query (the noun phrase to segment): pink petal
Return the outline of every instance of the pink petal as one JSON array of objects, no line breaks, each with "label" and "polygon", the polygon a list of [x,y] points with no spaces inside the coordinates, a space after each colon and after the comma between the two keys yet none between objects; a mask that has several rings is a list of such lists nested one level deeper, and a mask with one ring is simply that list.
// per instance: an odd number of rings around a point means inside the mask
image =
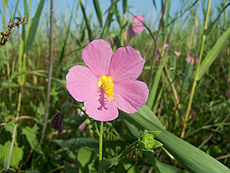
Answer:
[{"label": "pink petal", "polygon": [[129,81],[116,83],[115,87],[114,88],[114,97],[117,107],[123,111],[129,113],[134,113],[138,111],[146,102],[148,98],[149,91],[147,85],[143,82],[135,80],[136,81]]},{"label": "pink petal", "polygon": [[111,121],[117,118],[118,116],[118,110],[114,101],[113,100],[107,101],[105,100],[109,98],[108,97],[104,92],[103,90],[100,90],[89,98],[89,99],[84,102],[84,106],[86,110],[86,113],[92,118],[98,121]]},{"label": "pink petal", "polygon": [[197,54],[194,54],[194,60],[196,64],[198,64],[199,58]]},{"label": "pink petal", "polygon": [[86,122],[84,120],[84,122],[80,124],[78,128],[80,132],[82,132],[86,126]]},{"label": "pink petal", "polygon": [[158,55],[155,55],[155,60],[158,61],[159,61],[159,59]]},{"label": "pink petal", "polygon": [[191,55],[192,57],[191,53],[187,58],[186,56],[186,60],[189,64],[191,60]]},{"label": "pink petal", "polygon": [[180,57],[180,52],[175,51],[174,54],[174,56],[178,57],[179,55]]},{"label": "pink petal", "polygon": [[121,81],[130,80],[134,80],[139,76],[142,71],[144,64],[145,60],[141,57],[141,55],[139,51],[135,51],[132,47],[128,46],[129,47],[121,47],[115,51],[114,56],[113,54],[112,59],[109,71],[110,76],[112,76],[114,81]]},{"label": "pink petal", "polygon": [[135,16],[130,19],[130,22],[135,21],[133,22],[137,23],[144,20],[144,15],[138,15],[140,16]]},{"label": "pink petal", "polygon": [[156,50],[155,55],[155,60],[158,61],[159,61],[159,50]]},{"label": "pink petal", "polygon": [[142,32],[144,29],[145,28],[143,24],[141,23],[137,23],[133,25],[133,31],[136,33]]},{"label": "pink petal", "polygon": [[66,76],[66,87],[69,92],[76,101],[78,101],[82,102],[86,100],[95,93],[96,93],[98,89],[98,84],[97,86],[98,79],[87,67],[79,65],[78,65],[70,68],[70,69]]},{"label": "pink petal", "polygon": [[164,44],[163,48],[165,50],[163,51],[168,51],[169,44],[168,46],[168,44]]},{"label": "pink petal", "polygon": [[132,26],[129,26],[129,35],[132,39],[133,38],[135,37],[135,33]]},{"label": "pink petal", "polygon": [[107,41],[101,39],[99,40],[94,40],[91,42],[83,49],[82,56],[85,63],[89,68],[96,76],[107,75],[111,60],[112,54],[113,56],[113,51],[110,45]]}]

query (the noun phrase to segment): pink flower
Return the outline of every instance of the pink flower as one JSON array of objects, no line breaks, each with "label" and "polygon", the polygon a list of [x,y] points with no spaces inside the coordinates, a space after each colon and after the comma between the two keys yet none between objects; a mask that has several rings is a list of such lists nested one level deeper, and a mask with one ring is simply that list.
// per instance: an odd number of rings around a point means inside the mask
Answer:
[{"label": "pink flower", "polygon": [[191,53],[186,59],[187,62],[192,64],[193,66],[195,62],[196,65],[197,64],[199,60],[198,55],[194,54],[193,57]]},{"label": "pink flower", "polygon": [[110,42],[113,46],[114,43],[113,36],[111,35],[110,34],[109,39]]},{"label": "pink flower", "polygon": [[47,58],[45,58],[45,62],[49,64],[49,59]]},{"label": "pink flower", "polygon": [[189,115],[189,119],[194,120],[196,116],[196,112],[192,110],[190,110]]},{"label": "pink flower", "polygon": [[178,57],[179,55],[180,57],[180,52],[175,51],[174,54],[174,56]]},{"label": "pink flower", "polygon": [[155,60],[158,61],[159,61],[159,52],[160,51],[156,50],[155,55]]},{"label": "pink flower", "polygon": [[84,106],[88,115],[92,118],[99,121],[110,121],[116,119],[118,116],[118,108],[123,111],[129,113],[134,113],[146,103],[149,91],[147,85],[143,82],[136,80],[142,71],[145,62],[139,51],[135,51],[132,47],[121,47],[114,52],[107,41],[101,40],[95,40],[91,42],[83,49],[82,56],[85,63],[88,67],[79,65],[71,67],[66,77],[66,85],[67,89],[74,99],[81,102],[84,102]]},{"label": "pink flower", "polygon": [[144,15],[138,15],[140,16],[135,16],[130,19],[131,25],[129,27],[129,36],[132,38],[134,38],[136,33],[139,33],[143,31],[145,27],[144,26],[142,22],[144,19]]},{"label": "pink flower", "polygon": [[164,44],[163,47],[164,51],[168,51],[168,50],[169,45],[168,44]]},{"label": "pink flower", "polygon": [[80,124],[78,128],[81,133],[85,128],[86,126],[86,124],[85,120],[84,122]]}]

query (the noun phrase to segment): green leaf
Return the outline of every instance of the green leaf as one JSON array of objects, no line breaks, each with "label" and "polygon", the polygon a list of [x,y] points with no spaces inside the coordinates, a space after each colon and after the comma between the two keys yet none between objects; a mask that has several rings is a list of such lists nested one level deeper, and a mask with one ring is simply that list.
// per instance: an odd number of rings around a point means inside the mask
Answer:
[{"label": "green leaf", "polygon": [[[14,167],[17,167],[20,161],[22,160],[23,156],[23,149],[18,147],[14,146],[10,165]],[[0,158],[1,162],[3,160],[5,166],[7,165],[9,153],[10,148],[11,144],[11,141],[7,141],[4,145],[5,146],[1,145],[0,146]]]},{"label": "green leaf", "polygon": [[[168,152],[173,155],[176,160],[186,169],[191,172],[200,172],[204,173],[217,172],[226,173],[230,171],[229,169],[218,161],[202,151],[192,145],[188,143],[161,127],[158,121],[151,121],[147,118],[145,118],[150,116],[144,115],[148,112],[152,111],[147,111],[148,107],[147,106],[145,107],[146,111],[138,111],[137,113],[129,115],[130,114],[124,114],[120,116],[144,129],[146,129],[152,131],[161,131],[161,133],[155,138],[158,140],[162,143]],[[152,112],[150,115],[155,117],[151,119],[157,119],[157,118]]]},{"label": "green leaf", "polygon": [[[66,88],[66,81],[64,80],[53,77],[52,76],[52,81],[53,81],[61,87]],[[33,74],[43,77],[48,78],[48,75],[47,74],[43,74],[38,72],[32,72]]]},{"label": "green leaf", "polygon": [[196,80],[200,80],[201,78],[204,74],[209,68],[216,59],[218,56],[218,55],[223,48],[225,44],[225,42],[229,36],[230,32],[230,26],[218,40],[214,46],[208,53],[207,55],[201,63],[198,73],[196,77]]},{"label": "green leaf", "polygon": [[[99,143],[98,140],[98,139],[87,138],[83,137],[78,137],[80,138],[72,138],[68,140],[52,140],[53,142],[62,147],[66,147],[72,150],[73,150],[86,146],[92,148],[98,148]],[[123,147],[128,144],[127,143],[127,142],[119,140],[114,140],[106,141],[107,140],[103,141],[104,148],[113,148],[119,146]]]},{"label": "green leaf", "polygon": [[37,131],[40,129],[36,126],[38,125],[34,125],[34,127],[33,128],[27,127],[23,128],[22,130],[22,134],[24,134],[32,149],[43,155],[43,153],[41,149],[41,147],[37,139]]},{"label": "green leaf", "polygon": [[163,69],[164,65],[163,67],[163,61],[160,65],[160,66],[157,71],[154,81],[154,83],[150,91],[148,100],[146,105],[151,109],[153,106],[154,101],[157,93],[157,91],[161,77]]},{"label": "green leaf", "polygon": [[12,134],[13,134],[14,126],[15,122],[14,124],[14,121],[11,121],[11,122],[5,125],[4,126],[5,130],[11,133]]},{"label": "green leaf", "polygon": [[43,7],[44,3],[45,0],[40,0],[40,2],[36,11],[35,15],[32,20],[32,23],[29,30],[29,34],[27,39],[26,41],[24,53],[27,53],[29,50],[32,44],[35,37],[36,32],[38,27],[39,21]]},{"label": "green leaf", "polygon": [[127,173],[137,173],[136,166],[132,164],[126,163],[128,164],[124,164],[124,168],[126,169]]},{"label": "green leaf", "polygon": [[155,159],[154,153],[153,153],[149,151],[146,151],[142,153],[144,154],[144,155],[148,160],[152,166],[153,167],[155,168],[155,172],[160,173],[174,173],[178,172],[176,173],[182,172],[181,170],[170,165],[166,164],[160,162]]},{"label": "green leaf", "polygon": [[78,173],[78,171],[71,166],[66,162],[64,160],[64,163],[65,173]]},{"label": "green leaf", "polygon": [[128,121],[124,120],[125,123],[130,133],[131,134],[136,138],[138,138],[140,136],[140,132],[139,132],[138,128]]},{"label": "green leaf", "polygon": [[2,88],[18,88],[19,86],[19,85],[13,82],[9,81],[3,81],[1,85]]},{"label": "green leaf", "polygon": [[156,165],[161,173],[182,173],[182,170],[179,169],[167,164],[160,162],[156,160]]},{"label": "green leaf", "polygon": [[98,147],[98,143],[99,144],[97,139],[87,138],[71,138],[73,139],[65,140],[52,140],[52,141],[60,146],[69,148],[69,149],[73,148],[73,150],[77,148],[79,148],[85,146],[96,148]]},{"label": "green leaf", "polygon": [[155,139],[155,144],[153,148],[158,148],[164,145],[160,142],[156,140]]},{"label": "green leaf", "polygon": [[80,163],[82,167],[85,167],[86,166],[89,161],[90,163],[90,159],[93,152],[92,149],[85,147],[83,147],[79,149],[78,152],[77,158]]},{"label": "green leaf", "polygon": [[96,12],[97,17],[100,27],[101,29],[102,27],[102,16],[100,7],[99,2],[98,0],[93,0],[94,7]]},{"label": "green leaf", "polygon": [[[136,114],[140,115],[141,116],[147,120],[153,123],[155,123],[162,128],[164,128],[164,127],[160,121],[156,116],[150,109],[148,106],[144,105],[143,105]],[[154,131],[160,131],[158,130],[160,129],[156,130]]]}]

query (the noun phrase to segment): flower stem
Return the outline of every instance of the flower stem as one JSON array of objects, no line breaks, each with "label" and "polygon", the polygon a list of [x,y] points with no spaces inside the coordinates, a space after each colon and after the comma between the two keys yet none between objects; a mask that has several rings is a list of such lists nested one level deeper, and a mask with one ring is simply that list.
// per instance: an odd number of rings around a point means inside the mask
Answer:
[{"label": "flower stem", "polygon": [[100,129],[99,142],[99,164],[102,159],[102,149],[103,135],[103,122],[101,121]]},{"label": "flower stem", "polygon": [[15,119],[15,123],[13,132],[11,144],[9,152],[7,165],[6,172],[8,172],[8,169],[9,171],[12,156],[13,150],[14,145],[16,136],[17,126],[17,120],[19,119],[21,107],[22,95],[23,89],[24,88],[20,87],[19,92],[18,101],[17,110],[17,114]]},{"label": "flower stem", "polygon": [[[193,97],[194,95],[197,82],[197,78],[196,80],[199,71],[200,65],[202,58],[204,46],[206,37],[206,33],[208,20],[210,10],[211,0],[209,0],[208,3],[207,11],[206,13],[204,27],[204,32],[203,34],[201,47],[199,55],[199,60],[198,62],[196,71],[194,79],[192,88],[190,97],[188,105],[187,110],[185,117],[185,121],[189,120],[188,119],[189,113],[191,108]],[[185,127],[186,129],[186,126]]]}]

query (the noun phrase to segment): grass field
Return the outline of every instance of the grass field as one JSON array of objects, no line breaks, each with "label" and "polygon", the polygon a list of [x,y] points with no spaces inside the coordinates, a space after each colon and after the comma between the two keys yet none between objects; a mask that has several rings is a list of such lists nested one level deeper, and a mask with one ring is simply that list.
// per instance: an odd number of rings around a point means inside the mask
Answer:
[{"label": "grass field", "polygon": [[[180,172],[219,173],[230,172],[230,41],[230,17],[229,1],[193,0],[181,1],[181,7],[172,15],[169,10],[174,7],[173,0],[162,0],[160,6],[153,0],[151,5],[153,9],[160,12],[155,21],[147,19],[147,15],[143,20],[136,16],[143,15],[132,13],[132,0],[111,0],[109,8],[105,9],[101,0],[92,0],[93,4],[90,14],[86,11],[85,2],[81,0],[75,1],[68,11],[64,11],[58,15],[53,7],[53,0],[48,1],[40,0],[31,7],[31,1],[23,1],[23,14],[18,7],[19,0],[15,0],[12,7],[12,1],[2,0],[0,9],[1,15],[0,72],[0,172],[70,172],[149,172],[163,173]],[[141,101],[142,95],[148,91],[142,87],[135,90],[130,89],[130,105],[118,105],[119,111],[119,116],[110,122],[100,117],[95,120],[89,109],[86,102],[75,98],[66,84],[67,76],[71,67],[78,65],[89,66],[90,62],[83,61],[85,47],[89,47],[88,43],[99,43],[98,39],[106,40],[114,52],[120,50],[139,51],[145,62],[138,79],[147,85],[149,91],[147,101]],[[117,105],[119,101],[115,90],[119,82],[114,81],[114,87],[101,77],[102,84],[97,86],[108,98],[105,103]],[[103,46],[97,45],[90,53],[90,58],[99,56],[97,52],[108,55],[109,50]],[[131,54],[126,66],[121,63],[121,67],[125,69],[135,61],[136,54]],[[130,112],[135,106],[131,102],[137,98],[134,94],[140,95],[140,99],[133,102],[141,104],[136,111]],[[86,88],[81,91],[75,90],[83,96],[89,94]],[[79,12],[83,18],[77,21]],[[50,5],[50,9],[44,6],[45,2]],[[119,56],[126,58],[127,52]],[[134,36],[130,33],[131,28],[135,32]],[[132,71],[139,67],[136,63]],[[79,76],[70,80],[78,80]],[[137,31],[134,27],[143,29]],[[35,13],[31,15],[31,8]],[[129,46],[133,48],[121,48]]]}]

